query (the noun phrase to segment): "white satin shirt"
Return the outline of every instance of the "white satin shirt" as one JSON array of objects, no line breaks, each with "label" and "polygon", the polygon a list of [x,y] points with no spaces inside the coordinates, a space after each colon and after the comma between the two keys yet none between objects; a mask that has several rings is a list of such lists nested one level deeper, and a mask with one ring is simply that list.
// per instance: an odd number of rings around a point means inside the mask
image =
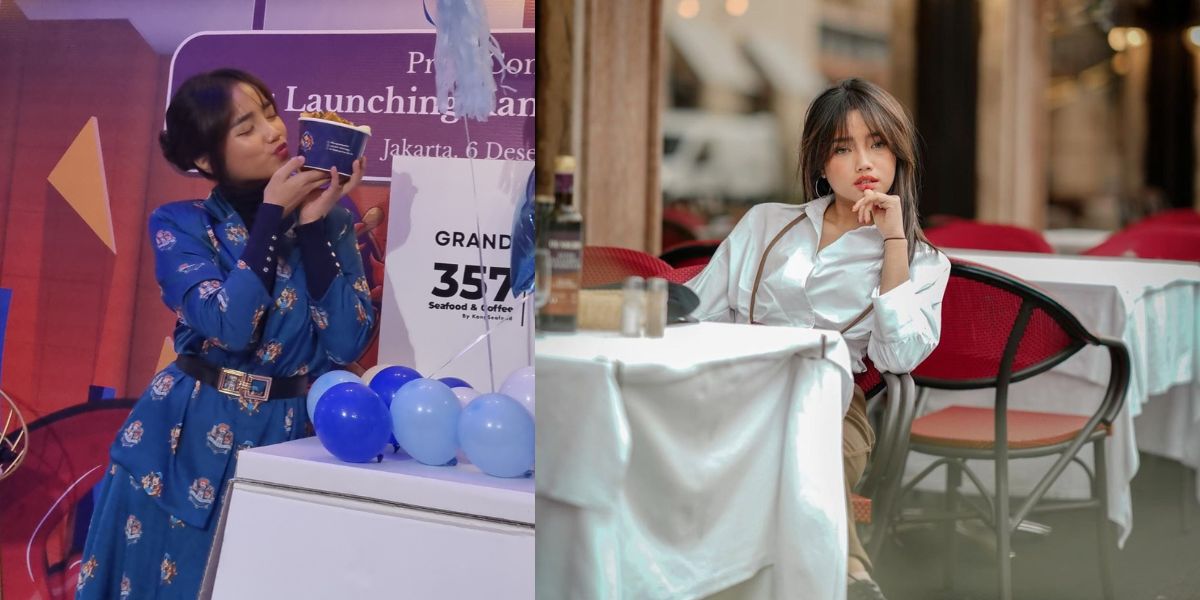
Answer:
[{"label": "white satin shirt", "polygon": [[909,373],[934,350],[939,340],[941,325],[941,301],[949,278],[950,262],[944,254],[918,241],[909,280],[881,295],[879,290],[884,238],[873,224],[849,231],[818,253],[823,216],[833,197],[828,195],[803,205],[764,203],[751,208],[720,246],[706,268],[686,284],[700,297],[700,306],[692,315],[702,321],[748,323],[751,294],[759,263],[765,248],[784,227],[804,211],[808,216],[778,240],[766,262],[755,307],[755,321],[765,325],[843,330],[872,303],[872,313],[843,334],[849,348],[854,372],[866,371],[862,358],[867,355],[881,372]]}]

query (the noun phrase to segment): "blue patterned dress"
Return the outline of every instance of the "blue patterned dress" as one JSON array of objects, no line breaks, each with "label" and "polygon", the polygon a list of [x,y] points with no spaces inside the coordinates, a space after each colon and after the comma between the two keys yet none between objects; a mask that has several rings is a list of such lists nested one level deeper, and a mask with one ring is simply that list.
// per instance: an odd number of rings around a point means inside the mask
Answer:
[{"label": "blue patterned dress", "polygon": [[[154,376],[110,448],[111,463],[90,525],[77,584],[77,598],[196,598],[219,514],[225,482],[233,475],[238,450],[303,438],[308,420],[303,397],[253,403],[225,395],[187,375],[171,364]],[[374,314],[348,210],[336,206],[323,221],[327,243],[339,269],[322,298],[310,298],[292,215],[280,226],[274,287],[269,295],[262,280],[241,260],[248,238],[247,225],[217,189],[207,200],[178,202],[162,206],[150,216],[149,235],[155,250],[156,274],[164,301],[178,316],[173,340],[177,353],[198,356],[211,364],[267,376],[318,375],[356,359],[369,340]]]}]

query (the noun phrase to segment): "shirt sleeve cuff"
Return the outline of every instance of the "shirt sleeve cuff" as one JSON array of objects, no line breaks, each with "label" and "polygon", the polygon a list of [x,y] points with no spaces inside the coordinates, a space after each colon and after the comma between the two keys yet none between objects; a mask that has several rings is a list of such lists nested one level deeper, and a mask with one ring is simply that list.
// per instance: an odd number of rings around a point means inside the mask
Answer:
[{"label": "shirt sleeve cuff", "polygon": [[296,230],[306,274],[306,285],[311,298],[318,299],[323,298],[334,279],[340,272],[340,265],[335,250],[325,234],[325,223],[323,219],[306,224],[297,226]]},{"label": "shirt sleeve cuff", "polygon": [[904,281],[899,285],[885,293],[876,295],[873,299],[877,331],[884,340],[896,340],[904,337],[913,326],[913,312],[919,311],[915,285],[912,281]]},{"label": "shirt sleeve cuff", "polygon": [[283,217],[283,207],[263,202],[259,207],[254,218],[254,225],[242,254],[239,267],[250,269],[260,280],[269,295],[273,292],[276,270],[276,246]]}]

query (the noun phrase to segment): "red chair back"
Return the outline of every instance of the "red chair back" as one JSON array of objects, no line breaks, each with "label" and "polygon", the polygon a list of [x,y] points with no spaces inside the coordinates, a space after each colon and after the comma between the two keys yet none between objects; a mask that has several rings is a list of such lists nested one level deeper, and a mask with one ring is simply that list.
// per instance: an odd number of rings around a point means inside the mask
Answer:
[{"label": "red chair back", "polygon": [[[940,341],[935,351],[912,372],[917,385],[952,389],[993,388],[1006,376],[1003,372],[1006,354],[1014,343],[1008,381],[1019,381],[1051,368],[1094,340],[1071,313],[1043,293],[1013,276],[964,261],[952,260],[951,274],[942,303],[942,331]],[[1025,311],[1029,312],[1027,323],[1019,328],[1018,317]]]},{"label": "red chair back", "polygon": [[1170,226],[1200,227],[1200,213],[1194,209],[1183,208],[1179,209],[1173,209],[1160,212],[1150,215],[1133,224],[1129,225],[1126,229],[1149,227]]},{"label": "red chair back", "polygon": [[664,208],[662,216],[663,220],[679,224],[683,227],[693,232],[698,232],[706,225],[707,221],[702,215],[689,209],[680,207],[677,205]]},{"label": "red chair back", "polygon": [[868,358],[864,357],[864,363],[867,369],[866,371],[854,374],[854,384],[864,391],[865,397],[869,399],[884,387],[884,381],[882,375]]},{"label": "red chair back", "polygon": [[637,250],[616,247],[596,246],[585,246],[583,253],[582,287],[590,288],[623,281],[628,276],[660,277],[671,270],[671,266],[659,258]]},{"label": "red chair back", "polygon": [[697,240],[677,244],[667,249],[660,255],[661,259],[676,268],[697,265],[706,265],[717,250],[721,242],[720,240]]},{"label": "red chair back", "polygon": [[704,219],[695,213],[681,208],[668,207],[664,209],[662,217],[662,247],[669,248],[681,243],[697,240],[705,224]]},{"label": "red chair back", "polygon": [[706,265],[691,265],[673,269],[662,275],[666,279],[671,282],[679,284],[683,284],[692,279],[705,269]]},{"label": "red chair back", "polygon": [[[994,388],[994,404],[990,407],[950,407],[913,420],[911,436],[919,452],[938,456],[966,474],[986,498],[996,535],[1001,597],[1011,598],[1010,535],[1019,523],[1023,522],[1071,461],[1077,461],[1084,442],[1097,441],[1096,462],[1102,465],[1102,434],[1110,429],[1122,407],[1130,377],[1129,353],[1121,341],[1091,336],[1071,313],[1044,293],[1013,276],[978,265],[952,260],[950,278],[942,303],[942,332],[938,347],[911,375],[917,385],[947,389]],[[1008,396],[1009,384],[1047,371],[1086,345],[1099,345],[1107,349],[1112,366],[1104,395],[1092,413],[1086,416],[1048,414],[1044,411],[1009,411]],[[1060,454],[1024,500],[1010,499],[1009,462],[1020,449],[1025,456]],[[995,485],[987,491],[965,458],[988,458],[995,461]],[[1103,466],[1092,482],[1098,505],[1104,508],[1105,478]],[[1103,508],[1098,515],[1103,547],[1111,543]],[[948,488],[950,513],[955,511],[957,502]],[[1102,573],[1111,571],[1104,551],[1102,555]],[[953,522],[964,518],[961,512],[951,516]],[[926,469],[916,479],[923,479],[932,469]],[[905,493],[917,482],[906,484]],[[972,511],[965,517],[977,518]]]},{"label": "red chair back", "polygon": [[1140,258],[1189,261],[1200,261],[1200,227],[1181,225],[1134,226],[1115,234],[1099,245],[1082,253],[1092,256],[1127,256]]},{"label": "red chair back", "polygon": [[961,220],[948,223],[942,226],[925,230],[926,235],[931,242],[940,247],[983,250],[1042,253],[1054,253],[1054,249],[1039,232],[1015,226],[983,223],[973,221]]},{"label": "red chair back", "polygon": [[75,582],[71,577],[72,556],[51,556],[53,548],[60,549],[59,554],[69,552],[73,527],[59,527],[73,516],[76,506],[104,476],[109,462],[109,448],[133,406],[133,400],[110,400],[77,405],[44,417],[29,426],[29,453],[22,465],[0,485],[0,565],[3,569],[1,596],[8,598],[73,598]]}]

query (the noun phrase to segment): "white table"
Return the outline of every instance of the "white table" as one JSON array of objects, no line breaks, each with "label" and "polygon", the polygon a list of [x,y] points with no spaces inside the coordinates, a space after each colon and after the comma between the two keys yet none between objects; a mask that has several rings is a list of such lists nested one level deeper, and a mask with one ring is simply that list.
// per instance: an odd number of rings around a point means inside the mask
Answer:
[{"label": "white table", "polygon": [[707,323],[670,327],[663,339],[629,339],[602,332],[538,338],[536,360],[539,394],[537,591],[540,599],[701,599],[749,580],[736,595],[757,598],[843,598],[845,593],[846,521],[841,460],[841,421],[852,387],[848,353],[839,333],[815,330]]},{"label": "white table", "polygon": [[534,480],[487,477],[472,466],[424,467],[404,455],[386,455],[383,463],[345,464],[330,456],[315,437],[240,452],[235,480],[231,480],[200,598],[228,599],[429,598],[471,598],[528,599],[534,596]]},{"label": "white table", "polygon": [[[1120,527],[1122,544],[1132,527],[1130,482],[1138,470],[1138,448],[1180,461],[1193,468],[1200,467],[1200,265],[1180,262],[1098,257],[1068,257],[1051,255],[947,249],[948,255],[1005,271],[1036,285],[1073,313],[1093,334],[1122,340],[1130,350],[1132,374],[1125,405],[1108,440],[1110,518]],[[1103,395],[1109,372],[1109,358],[1105,350],[1089,347],[1049,372],[1010,387],[1009,403],[1012,408],[1091,415]],[[1010,481],[1015,494],[1029,492],[1053,458],[1016,461],[1010,467]],[[926,412],[954,404],[986,406],[994,401],[993,390],[970,392],[932,391]],[[1078,467],[1069,467],[1047,496],[1058,498],[1078,498],[1087,494],[1087,478]],[[911,475],[931,462],[927,457],[911,454],[906,472]],[[990,463],[970,462],[987,484],[994,480]],[[927,489],[943,489],[941,475],[930,478]],[[1091,451],[1081,453],[1090,466]]]}]

